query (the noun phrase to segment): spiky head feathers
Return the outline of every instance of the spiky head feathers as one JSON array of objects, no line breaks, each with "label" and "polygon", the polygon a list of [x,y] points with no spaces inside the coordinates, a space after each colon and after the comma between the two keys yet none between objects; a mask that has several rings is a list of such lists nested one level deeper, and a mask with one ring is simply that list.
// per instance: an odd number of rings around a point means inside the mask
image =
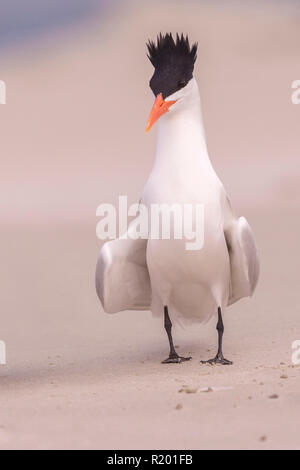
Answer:
[{"label": "spiky head feathers", "polygon": [[157,37],[157,42],[149,40],[147,44],[148,52],[148,57],[154,67],[156,68],[171,60],[178,59],[185,59],[187,64],[193,66],[196,60],[197,56],[197,43],[193,44],[191,48],[190,46],[188,36],[184,37],[182,33],[180,37],[178,33],[176,35],[176,40],[174,40],[172,34],[168,33],[163,36],[161,32]]}]

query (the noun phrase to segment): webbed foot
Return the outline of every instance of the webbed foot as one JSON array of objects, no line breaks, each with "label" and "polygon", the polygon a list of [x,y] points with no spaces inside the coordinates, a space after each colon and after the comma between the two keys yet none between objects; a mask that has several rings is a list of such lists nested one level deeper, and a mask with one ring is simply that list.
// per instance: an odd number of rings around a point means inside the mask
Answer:
[{"label": "webbed foot", "polygon": [[191,360],[193,358],[191,357],[184,357],[180,356],[177,354],[170,354],[170,356],[162,362],[162,364],[177,363],[179,363]]},{"label": "webbed foot", "polygon": [[203,364],[218,365],[216,364],[225,365],[233,365],[233,362],[228,360],[224,358],[222,354],[218,354],[216,357],[210,360],[204,361],[199,361]]}]

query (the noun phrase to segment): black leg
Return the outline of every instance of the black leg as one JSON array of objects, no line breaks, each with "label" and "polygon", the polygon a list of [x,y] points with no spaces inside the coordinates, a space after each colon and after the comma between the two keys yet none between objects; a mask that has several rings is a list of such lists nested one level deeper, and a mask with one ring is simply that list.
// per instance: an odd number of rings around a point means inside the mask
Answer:
[{"label": "black leg", "polygon": [[172,327],[172,323],[169,316],[168,312],[168,308],[166,305],[164,308],[164,325],[168,336],[170,347],[170,354],[168,358],[162,362],[163,364],[170,363],[179,363],[185,361],[187,361],[191,359],[191,357],[182,357],[178,355],[175,349],[173,342],[172,333],[171,334]]},{"label": "black leg", "polygon": [[222,348],[223,337],[224,331],[224,327],[221,308],[219,306],[218,311],[218,321],[217,325],[218,337],[218,350],[217,354],[215,358],[207,361],[201,361],[201,363],[205,364],[209,364],[213,365],[217,364],[228,365],[232,365],[233,363],[224,358]]}]

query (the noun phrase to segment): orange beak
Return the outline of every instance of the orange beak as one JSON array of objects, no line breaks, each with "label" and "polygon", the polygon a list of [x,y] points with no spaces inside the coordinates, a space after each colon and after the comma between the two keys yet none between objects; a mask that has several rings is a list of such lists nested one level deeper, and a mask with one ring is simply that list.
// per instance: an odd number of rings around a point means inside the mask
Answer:
[{"label": "orange beak", "polygon": [[151,128],[156,121],[164,114],[169,110],[170,106],[172,106],[178,100],[168,101],[164,101],[161,92],[156,98],[149,117],[146,129],[146,133],[148,133]]}]

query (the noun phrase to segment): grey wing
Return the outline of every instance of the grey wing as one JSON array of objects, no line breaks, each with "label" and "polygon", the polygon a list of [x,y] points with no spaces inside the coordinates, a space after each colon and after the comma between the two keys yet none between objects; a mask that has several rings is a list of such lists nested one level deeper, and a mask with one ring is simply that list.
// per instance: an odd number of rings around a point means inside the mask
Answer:
[{"label": "grey wing", "polygon": [[247,221],[244,217],[236,218],[232,216],[226,224],[224,232],[230,260],[231,280],[231,292],[228,304],[232,304],[241,298],[245,297],[252,296],[257,284],[259,276],[260,266],[257,248],[255,242],[253,233],[251,228]]},{"label": "grey wing", "polygon": [[137,239],[137,240],[121,238],[116,240],[110,241],[104,244],[99,255],[96,271],[96,291],[106,313],[116,313],[123,310],[149,310],[151,302],[151,285],[146,260],[147,239]]}]

